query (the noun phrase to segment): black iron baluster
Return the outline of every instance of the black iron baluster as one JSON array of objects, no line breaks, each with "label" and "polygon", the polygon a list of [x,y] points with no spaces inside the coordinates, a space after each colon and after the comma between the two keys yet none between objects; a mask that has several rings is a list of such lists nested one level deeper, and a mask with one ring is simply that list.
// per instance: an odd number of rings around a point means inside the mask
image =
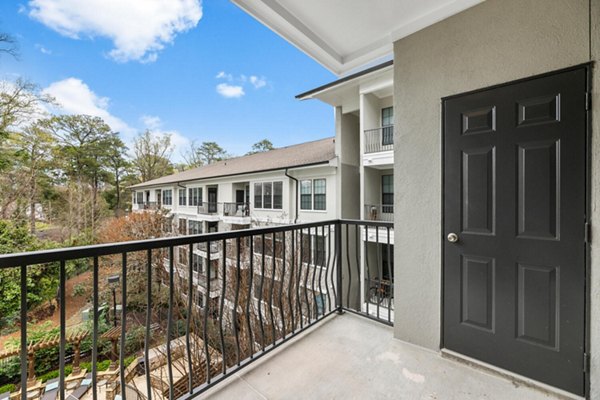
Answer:
[{"label": "black iron baluster", "polygon": [[269,290],[269,304],[268,304],[270,316],[271,323],[272,343],[275,346],[276,337],[276,333],[274,316],[273,307],[273,298],[275,281],[276,267],[276,237],[274,232],[271,236],[272,242],[272,259],[271,284]]},{"label": "black iron baluster", "polygon": [[188,253],[188,300],[186,322],[186,349],[188,361],[188,391],[190,394],[193,393],[193,376],[192,359],[190,338],[192,313],[193,293],[193,244],[189,244]]},{"label": "black iron baluster", "polygon": [[246,302],[246,320],[248,328],[248,334],[250,350],[250,358],[252,359],[254,356],[254,341],[252,329],[251,324],[250,311],[250,307],[252,295],[253,287],[253,277],[254,259],[253,236],[248,236],[249,244],[249,277],[248,290]]},{"label": "black iron baluster", "polygon": [[[337,224],[333,224],[334,230],[334,240],[333,249],[332,256],[333,254],[330,274],[330,278],[331,288],[333,299],[334,304],[335,302],[335,308],[338,309],[338,291],[336,287],[337,275],[338,254],[337,245],[338,247],[337,238]],[[331,252],[331,243],[329,243],[330,247]],[[331,224],[330,226],[330,233],[331,231]]]},{"label": "black iron baluster", "polygon": [[174,396],[173,383],[172,357],[171,346],[172,328],[174,293],[174,250],[173,246],[169,246],[169,293],[167,325],[167,340],[166,344],[167,356],[168,370],[169,392],[169,399],[173,400]]},{"label": "black iron baluster", "polygon": [[151,324],[152,308],[152,249],[147,249],[147,299],[146,322],[144,350],[144,361],[147,396],[148,400],[152,400],[152,389],[150,377],[150,363],[149,352],[151,340],[151,332],[150,328]]},{"label": "black iron baluster", "polygon": [[337,294],[337,300],[336,298],[337,306],[337,312],[342,314],[343,310],[343,303],[342,297],[343,293],[342,284],[342,254],[341,256],[342,238],[341,223],[337,221],[335,227],[336,239],[335,237],[336,243],[335,247],[336,249],[336,260]]},{"label": "black iron baluster", "polygon": [[293,334],[295,330],[294,307],[293,299],[294,277],[294,269],[295,257],[294,250],[295,252],[294,239],[294,229],[290,233],[291,246],[290,267],[290,273],[288,287],[288,299],[290,314],[290,322],[291,324],[290,329],[291,333]]},{"label": "black iron baluster", "polygon": [[312,317],[311,307],[308,295],[308,279],[311,267],[311,252],[312,248],[311,246],[312,242],[310,232],[310,228],[308,228],[308,256],[306,268],[306,272],[304,276],[304,286],[303,284],[304,292],[304,297],[306,301],[307,321],[307,326],[310,325]]},{"label": "black iron baluster", "polygon": [[[206,360],[206,383],[210,385],[211,377],[211,364],[209,348],[207,328],[208,320],[208,315],[211,311],[210,310],[210,294],[211,272],[211,253],[210,251],[211,245],[210,241],[206,242],[207,248],[207,265],[205,270],[206,278],[206,296],[204,308],[204,313],[203,320],[204,318],[203,331],[203,338],[204,348]],[[224,363],[224,360],[221,361]]]},{"label": "black iron baluster", "polygon": [[368,283],[366,289],[366,315],[370,315],[369,311],[371,299],[371,277],[369,261],[368,245],[369,233],[369,228],[367,224],[365,226],[364,256],[367,275],[367,281]]},{"label": "black iron baluster", "polygon": [[378,320],[380,316],[381,293],[382,275],[381,270],[382,270],[380,261],[379,234],[379,226],[375,226],[376,236],[376,265],[378,277],[377,286],[377,297],[376,314]]},{"label": "black iron baluster", "polygon": [[328,311],[331,312],[331,302],[329,280],[328,280],[332,254],[331,249],[331,226],[332,225],[328,224],[327,245],[327,260],[325,268],[325,283],[326,293],[327,297]]},{"label": "black iron baluster", "polygon": [[127,254],[125,251],[122,255],[122,288],[121,311],[121,333],[119,362],[120,374],[120,389],[122,400],[126,400],[126,393],[125,387],[126,383],[125,376],[125,368],[124,364],[125,354],[126,332],[126,308],[127,286]]},{"label": "black iron baluster", "polygon": [[[322,246],[320,254],[320,258],[318,261],[319,274],[318,281],[319,293],[319,297],[322,309],[321,312],[321,316],[323,317],[325,313],[324,301],[322,286],[322,275],[325,262],[324,258],[325,246],[325,238],[324,225],[322,225],[321,228]],[[318,303],[317,305],[317,318],[319,315]]]},{"label": "black iron baluster", "polygon": [[298,230],[299,246],[300,251],[299,254],[298,272],[297,291],[297,296],[299,309],[300,319],[300,329],[302,330],[304,326],[304,317],[302,308],[302,270],[304,254],[304,250],[303,235],[302,230]]},{"label": "black iron baluster", "polygon": [[93,400],[97,400],[97,354],[98,332],[99,313],[98,309],[99,305],[98,293],[99,279],[98,275],[99,273],[99,265],[98,258],[96,255],[93,259],[93,291],[92,295],[93,299],[93,322],[92,345],[92,396]]},{"label": "black iron baluster", "polygon": [[261,273],[259,289],[258,313],[259,315],[259,323],[261,330],[261,343],[262,351],[265,352],[265,337],[264,324],[262,315],[263,295],[263,291],[265,268],[265,236],[263,233],[261,236]]},{"label": "black iron baluster", "polygon": [[355,229],[355,246],[354,248],[356,263],[357,281],[358,285],[357,285],[359,292],[358,294],[359,298],[359,312],[362,308],[361,301],[360,296],[361,298],[360,290],[361,292],[361,267],[360,248],[360,224],[354,225]]},{"label": "black iron baluster", "polygon": [[240,348],[239,331],[238,308],[239,294],[240,288],[241,272],[240,249],[240,239],[238,236],[236,239],[236,284],[234,300],[233,319],[233,325],[236,344],[236,353],[237,365],[240,366]]},{"label": "black iron baluster", "polygon": [[60,312],[59,320],[60,322],[60,336],[59,359],[59,396],[61,400],[65,400],[65,366],[66,344],[66,270],[66,265],[64,260],[60,260],[60,277],[59,290]]},{"label": "black iron baluster", "polygon": [[285,248],[286,235],[285,231],[281,233],[282,237],[282,257],[281,262],[282,266],[281,271],[279,289],[279,297],[278,301],[281,319],[282,335],[282,339],[284,339],[286,335],[286,328],[284,312],[283,292],[283,288],[285,281],[285,273],[286,255],[285,251],[286,247]]},{"label": "black iron baluster", "polygon": [[[21,337],[20,350],[20,358],[21,380],[20,384],[21,388],[21,400],[27,400],[28,363],[27,323],[27,265],[20,266],[20,283],[21,287],[20,300],[20,330]],[[61,280],[63,277],[61,274]]]},{"label": "black iron baluster", "polygon": [[[222,289],[220,301],[220,313],[219,317],[220,337],[221,344],[222,366],[222,370],[223,374],[226,374],[227,368],[225,349],[224,330],[223,326],[224,306],[224,302],[226,294],[226,239],[222,239],[222,253],[221,257],[222,273]],[[210,248],[208,248],[207,252],[210,252]]]},{"label": "black iron baluster", "polygon": [[350,300],[350,299],[352,280],[351,264],[349,250],[349,239],[350,229],[348,224],[345,225],[346,229],[346,236],[345,240],[346,254],[346,258],[348,270],[348,278],[347,301],[347,305],[349,309],[351,305]]},{"label": "black iron baluster", "polygon": [[[310,270],[312,270],[312,274],[311,289],[313,296],[313,307],[311,307],[314,311],[315,315],[313,319],[318,319],[318,315],[317,300],[315,280],[316,278],[316,272],[318,260],[317,259],[318,234],[317,228],[315,226],[314,244],[311,253],[312,262]],[[310,234],[310,228],[309,231]]]}]

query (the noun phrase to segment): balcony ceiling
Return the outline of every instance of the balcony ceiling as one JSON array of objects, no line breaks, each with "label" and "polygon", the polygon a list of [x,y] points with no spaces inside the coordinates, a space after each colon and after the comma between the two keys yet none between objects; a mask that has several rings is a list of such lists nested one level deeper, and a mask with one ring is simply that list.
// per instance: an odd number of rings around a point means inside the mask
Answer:
[{"label": "balcony ceiling", "polygon": [[374,1],[352,0],[231,0],[255,18],[337,75],[342,75],[353,71],[365,65],[391,57],[393,42],[480,3],[485,0],[380,0]]}]

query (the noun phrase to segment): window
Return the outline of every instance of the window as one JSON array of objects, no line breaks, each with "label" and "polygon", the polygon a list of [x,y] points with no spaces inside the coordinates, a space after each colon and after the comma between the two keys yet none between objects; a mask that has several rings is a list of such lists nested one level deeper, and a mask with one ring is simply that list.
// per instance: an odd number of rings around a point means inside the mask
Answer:
[{"label": "window", "polygon": [[200,221],[189,220],[189,233],[190,235],[199,234],[203,233],[202,224],[204,224]]},{"label": "window", "polygon": [[186,206],[187,204],[187,199],[186,195],[187,191],[184,187],[184,189],[179,188],[181,189],[178,189],[179,201],[179,206]]},{"label": "window", "polygon": [[312,208],[312,181],[310,180],[304,180],[302,181],[301,182],[301,204],[300,208],[303,210],[311,210]]},{"label": "window", "polygon": [[314,193],[314,210],[326,210],[326,179],[316,179],[313,181]]},{"label": "window", "polygon": [[179,263],[183,265],[187,265],[188,263],[189,252],[187,247],[182,246],[178,248],[178,259]]},{"label": "window", "polygon": [[257,208],[263,208],[262,203],[262,183],[255,183],[254,186],[254,207]]},{"label": "window", "polygon": [[272,183],[270,182],[267,182],[263,183],[263,207],[267,209],[271,209],[272,207]]},{"label": "window", "polygon": [[394,194],[393,179],[393,175],[382,175],[382,213],[393,213]]},{"label": "window", "polygon": [[254,183],[254,208],[273,209],[282,209],[283,203],[283,181],[277,181],[271,182]]},{"label": "window", "polygon": [[393,113],[393,107],[382,108],[381,120],[382,124],[382,145],[393,145],[393,124],[394,120]]},{"label": "window", "polygon": [[178,226],[179,234],[184,235],[188,234],[187,233],[187,220],[182,218],[181,217],[178,221]]},{"label": "window", "polygon": [[189,201],[188,205],[191,206],[196,206],[201,205],[202,201],[202,188],[190,188],[188,189],[189,195]]},{"label": "window", "polygon": [[144,193],[142,192],[136,192],[136,203],[139,204],[143,204],[144,202]]},{"label": "window", "polygon": [[172,190],[163,190],[162,194],[163,198],[162,200],[164,205],[172,205]]},{"label": "window", "polygon": [[322,211],[326,210],[326,179],[315,179],[313,180],[305,180],[301,181],[300,208],[303,210],[317,210]]},{"label": "window", "polygon": [[282,209],[283,183],[280,181],[276,182],[273,182],[273,208],[276,209]]},{"label": "window", "polygon": [[202,273],[203,271],[203,257],[200,256],[194,253],[192,255],[192,266],[193,270],[197,273]]},{"label": "window", "polygon": [[301,245],[302,247],[301,258],[303,263],[312,264],[316,266],[325,266],[326,262],[326,237],[321,235],[315,235],[302,233],[301,241],[302,241]]}]

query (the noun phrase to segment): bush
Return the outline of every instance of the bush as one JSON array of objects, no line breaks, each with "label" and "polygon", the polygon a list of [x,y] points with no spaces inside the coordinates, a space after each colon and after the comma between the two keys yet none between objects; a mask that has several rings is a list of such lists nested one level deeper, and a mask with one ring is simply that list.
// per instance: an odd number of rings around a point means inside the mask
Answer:
[{"label": "bush", "polygon": [[126,335],[126,339],[125,352],[129,354],[134,353],[144,348],[145,340],[145,327],[140,325],[133,327],[128,331]]},{"label": "bush", "polygon": [[16,391],[16,385],[12,384],[5,384],[7,385],[0,386],[0,394],[2,394],[8,392],[12,392]]},{"label": "bush", "polygon": [[[42,381],[43,383],[49,380],[58,378],[59,376],[59,370],[55,370],[48,372],[38,377],[38,379]],[[67,376],[72,373],[73,367],[72,369],[72,365],[69,365],[65,366],[65,376]]]},{"label": "bush", "polygon": [[[108,370],[108,369],[110,365],[110,360],[103,360],[96,363],[97,371],[99,372]],[[81,368],[86,370],[89,372],[93,371],[92,370],[92,366],[91,362],[82,362],[80,365]]]},{"label": "bush", "polygon": [[72,297],[77,297],[85,295],[87,291],[87,287],[83,284],[75,284],[73,288]]}]

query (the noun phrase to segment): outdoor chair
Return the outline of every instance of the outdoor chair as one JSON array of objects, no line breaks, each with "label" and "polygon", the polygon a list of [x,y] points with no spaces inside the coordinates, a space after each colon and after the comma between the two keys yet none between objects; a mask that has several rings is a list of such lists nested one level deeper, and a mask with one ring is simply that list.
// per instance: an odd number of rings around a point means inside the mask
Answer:
[{"label": "outdoor chair", "polygon": [[57,378],[53,379],[46,382],[45,390],[43,395],[40,400],[54,400],[58,397],[59,379]]},{"label": "outdoor chair", "polygon": [[78,400],[82,398],[87,392],[90,388],[92,384],[91,374],[87,374],[85,379],[83,379],[80,386],[68,396],[67,395],[67,400]]}]

